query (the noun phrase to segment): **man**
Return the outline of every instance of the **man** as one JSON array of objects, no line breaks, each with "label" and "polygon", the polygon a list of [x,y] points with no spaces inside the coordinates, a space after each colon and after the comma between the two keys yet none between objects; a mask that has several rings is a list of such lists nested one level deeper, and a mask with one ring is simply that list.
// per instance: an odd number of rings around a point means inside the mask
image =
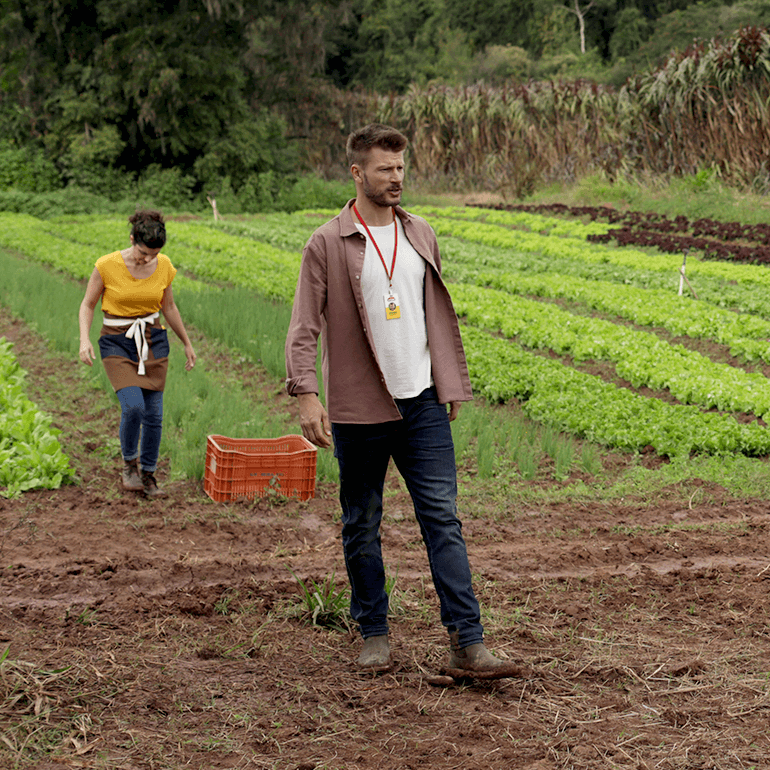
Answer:
[{"label": "man", "polygon": [[[361,669],[386,670],[391,666],[384,570],[379,533],[385,475],[391,457],[403,477],[415,507],[441,609],[441,619],[450,634],[449,668],[488,676],[505,675],[506,663],[493,656],[485,647],[478,603],[473,591],[467,553],[456,511],[456,469],[450,422],[456,418],[461,402],[473,398],[458,323],[448,292],[440,276],[440,256],[435,234],[425,221],[399,207],[405,174],[404,153],[408,140],[394,128],[373,123],[349,135],[347,153],[357,197],[312,235],[304,250],[286,345],[287,393],[298,398],[302,431],[306,438],[323,449],[334,444],[339,467],[343,549],[351,588],[351,612],[365,642],[357,664]],[[322,336],[323,372],[328,413],[320,401],[316,369],[317,339]]]}]

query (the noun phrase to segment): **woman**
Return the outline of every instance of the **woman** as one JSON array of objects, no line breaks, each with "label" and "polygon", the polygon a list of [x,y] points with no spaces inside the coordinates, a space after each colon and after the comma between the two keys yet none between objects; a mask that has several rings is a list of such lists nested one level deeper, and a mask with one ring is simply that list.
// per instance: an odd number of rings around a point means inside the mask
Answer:
[{"label": "woman", "polygon": [[[163,215],[156,211],[139,211],[128,220],[131,225],[130,247],[99,258],[89,280],[79,313],[80,341],[79,358],[90,367],[96,356],[89,337],[96,305],[100,298],[104,318],[99,344],[103,365],[121,405],[120,441],[123,458],[122,485],[125,490],[142,491],[150,497],[165,497],[155,478],[162,428],[162,402],[168,363],[169,345],[167,334],[159,319],[161,310],[167,323],[183,343],[188,371],[194,367],[196,355],[174,300],[171,284],[176,272],[168,257],[159,252],[167,240]],[[141,455],[138,449],[141,432]]]}]

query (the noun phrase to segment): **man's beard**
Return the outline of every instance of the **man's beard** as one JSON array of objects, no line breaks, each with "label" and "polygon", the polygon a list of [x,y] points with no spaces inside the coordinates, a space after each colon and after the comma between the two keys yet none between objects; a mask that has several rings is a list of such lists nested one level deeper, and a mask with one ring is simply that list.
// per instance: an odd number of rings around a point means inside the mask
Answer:
[{"label": "man's beard", "polygon": [[[377,205],[383,207],[394,207],[400,203],[403,186],[391,187],[379,192],[375,192],[364,172],[363,176],[363,191],[368,200]],[[389,195],[396,195],[397,190],[398,198],[394,201],[385,196]]]}]

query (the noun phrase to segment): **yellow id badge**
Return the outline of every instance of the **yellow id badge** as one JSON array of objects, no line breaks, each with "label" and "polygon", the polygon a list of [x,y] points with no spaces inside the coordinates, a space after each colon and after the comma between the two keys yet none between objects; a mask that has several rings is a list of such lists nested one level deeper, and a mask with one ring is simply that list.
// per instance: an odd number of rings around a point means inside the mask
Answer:
[{"label": "yellow id badge", "polygon": [[390,292],[386,292],[384,295],[386,320],[390,320],[399,319],[401,316],[400,306],[397,294]]}]

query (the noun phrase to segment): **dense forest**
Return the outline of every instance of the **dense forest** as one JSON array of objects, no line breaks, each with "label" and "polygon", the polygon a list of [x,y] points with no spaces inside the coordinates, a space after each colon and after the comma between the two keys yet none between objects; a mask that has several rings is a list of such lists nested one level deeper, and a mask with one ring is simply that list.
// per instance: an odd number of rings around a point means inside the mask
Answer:
[{"label": "dense forest", "polygon": [[[414,167],[438,185],[506,186],[519,193],[556,174],[559,167],[572,163],[572,173],[595,170],[603,152],[607,168],[617,168],[618,154],[638,153],[645,138],[628,131],[633,114],[616,115],[629,100],[649,102],[653,88],[642,80],[665,73],[677,56],[699,58],[708,49],[721,61],[732,55],[727,41],[736,39],[749,81],[767,80],[767,35],[759,30],[770,22],[770,0],[745,0],[733,3],[678,0],[389,0],[185,0],[175,3],[63,0],[0,0],[0,189],[33,193],[71,186],[114,199],[141,192],[181,201],[204,198],[207,192],[235,196],[247,211],[271,206],[282,188],[308,173],[329,178],[344,175],[341,147],[349,128],[369,119],[387,119],[408,131],[415,143],[423,136],[442,151]],[[613,130],[596,135],[597,146],[583,159],[554,135],[548,168],[503,146],[517,130],[478,103],[523,101],[532,122],[532,102],[543,101],[544,83],[552,88],[537,122],[575,108],[616,112]],[[659,153],[650,170],[689,173],[713,164]],[[766,159],[762,155],[741,172],[732,157],[714,161],[725,176],[753,184]],[[479,158],[475,168],[462,170],[456,161],[461,144]],[[452,121],[478,136],[476,145],[450,131]],[[525,147],[528,156],[544,148]],[[467,106],[470,93],[477,111]]]}]

